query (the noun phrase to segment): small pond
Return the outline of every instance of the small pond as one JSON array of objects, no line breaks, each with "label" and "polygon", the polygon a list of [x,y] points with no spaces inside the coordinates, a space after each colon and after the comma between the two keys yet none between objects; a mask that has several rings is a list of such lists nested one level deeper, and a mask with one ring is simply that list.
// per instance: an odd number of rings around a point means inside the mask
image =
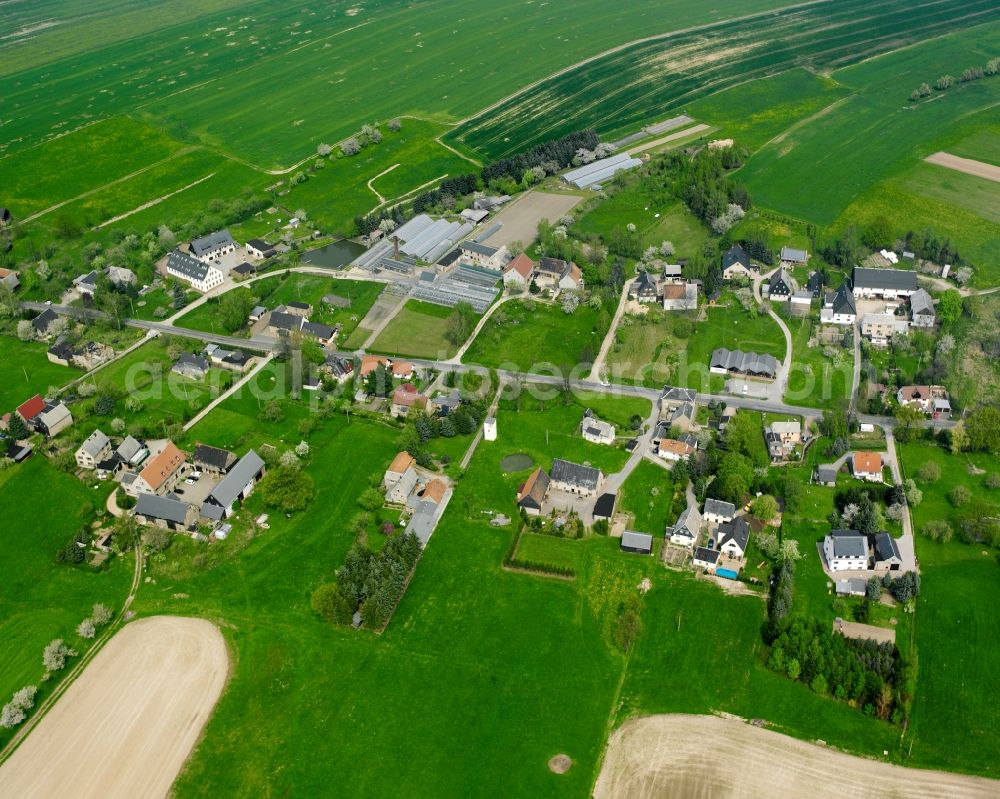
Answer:
[{"label": "small pond", "polygon": [[512,454],[507,456],[502,460],[501,465],[502,470],[507,473],[521,471],[530,468],[534,465],[534,461],[532,457],[526,454]]},{"label": "small pond", "polygon": [[366,250],[364,246],[346,239],[342,239],[319,248],[309,251],[302,256],[300,263],[329,268],[340,268],[346,266]]}]

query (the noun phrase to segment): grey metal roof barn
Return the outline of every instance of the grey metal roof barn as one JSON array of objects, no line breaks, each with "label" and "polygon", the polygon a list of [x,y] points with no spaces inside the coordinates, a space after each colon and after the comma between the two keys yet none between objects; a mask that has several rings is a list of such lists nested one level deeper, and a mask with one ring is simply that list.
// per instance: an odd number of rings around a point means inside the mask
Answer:
[{"label": "grey metal roof barn", "polygon": [[575,486],[589,490],[596,490],[600,481],[601,472],[595,468],[581,465],[560,459],[554,459],[550,475],[552,481]]},{"label": "grey metal roof barn", "polygon": [[630,531],[625,531],[622,535],[620,545],[621,549],[627,551],[648,554],[652,552],[653,537],[648,534]]},{"label": "grey metal roof barn", "polygon": [[598,184],[612,176],[619,171],[631,169],[642,164],[640,159],[631,157],[626,151],[603,159],[596,160],[590,163],[565,173],[563,179],[568,183],[582,189]]},{"label": "grey metal roof barn", "polygon": [[192,461],[197,466],[202,465],[206,465],[222,473],[226,473],[233,466],[237,459],[235,454],[225,449],[203,444],[197,444],[192,453]]},{"label": "grey metal roof barn", "polygon": [[244,490],[264,468],[265,463],[257,453],[251,449],[232,469],[228,474],[209,494],[206,501],[224,508],[228,508],[234,504]]},{"label": "grey metal roof barn", "polygon": [[215,250],[222,249],[229,246],[235,246],[235,242],[227,229],[222,229],[191,241],[191,250],[197,257],[201,257]]},{"label": "grey metal roof barn", "polygon": [[774,377],[777,371],[777,362],[774,356],[738,350],[729,350],[725,348],[718,348],[711,353],[710,368],[745,374]]},{"label": "grey metal roof barn", "polygon": [[807,251],[801,249],[789,247],[783,247],[780,252],[780,260],[795,263],[805,263],[808,259],[808,255]]},{"label": "grey metal roof barn", "polygon": [[855,267],[853,273],[853,286],[858,290],[871,289],[886,289],[898,291],[916,291],[918,287],[916,273],[910,270],[894,269],[883,269],[863,267]]},{"label": "grey metal roof barn", "polygon": [[188,503],[175,498],[144,493],[138,495],[135,511],[136,515],[140,515],[152,519],[158,519],[179,524],[184,524],[189,507]]},{"label": "grey metal roof barn", "polygon": [[209,265],[179,250],[174,250],[169,254],[167,265],[168,270],[176,272],[194,281],[203,281],[209,271]]}]

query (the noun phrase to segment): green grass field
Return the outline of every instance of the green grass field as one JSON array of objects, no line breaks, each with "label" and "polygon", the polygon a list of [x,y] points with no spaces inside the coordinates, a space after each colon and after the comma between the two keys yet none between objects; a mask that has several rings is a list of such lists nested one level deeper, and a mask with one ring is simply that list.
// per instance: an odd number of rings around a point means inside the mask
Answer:
[{"label": "green grass field", "polygon": [[786,130],[793,124],[817,114],[847,94],[848,90],[833,80],[803,69],[792,69],[787,72],[742,84],[689,104],[685,112],[699,120],[703,120],[719,127],[718,137],[733,138],[737,143],[753,152]]},{"label": "green grass field", "polygon": [[[797,126],[759,150],[740,172],[758,204],[792,217],[824,225],[866,224],[875,214],[887,214],[900,236],[907,231],[929,227],[950,238],[964,254],[985,261],[984,272],[996,258],[997,227],[988,209],[995,190],[979,187],[977,195],[961,197],[962,189],[937,186],[943,180],[928,177],[919,159],[961,138],[966,123],[979,132],[985,123],[976,120],[977,112],[995,105],[1000,94],[1000,81],[987,80],[957,85],[951,90],[919,103],[908,103],[909,84],[935,80],[934,76],[988,60],[994,49],[996,25],[983,26],[896,52],[833,73],[831,77],[852,93],[828,112]],[[959,177],[949,181],[956,186],[966,183]]]},{"label": "green grass field", "polygon": [[667,525],[674,522],[673,503],[676,493],[671,473],[660,466],[645,460],[640,462],[623,486],[617,510],[634,514],[634,520],[629,529],[651,534],[656,538],[661,538]]},{"label": "green grass field", "polygon": [[791,404],[819,408],[831,407],[836,401],[848,398],[853,378],[853,359],[852,350],[843,350],[844,360],[838,368],[832,360],[823,354],[824,347],[819,345],[810,348],[808,344],[810,336],[815,329],[816,321],[811,317],[802,319],[790,319],[786,321],[792,334],[793,348],[793,360],[785,396],[786,401]]},{"label": "green grass field", "polygon": [[[88,568],[56,563],[56,552],[66,546],[80,528],[90,523],[99,504],[103,512],[104,493],[93,491],[71,476],[55,470],[40,453],[22,464],[0,472],[0,491],[17,502],[9,502],[0,534],[5,553],[0,570],[0,635],[5,644],[0,650],[0,694],[5,702],[16,689],[33,684],[40,688],[39,702],[54,686],[56,682],[42,683],[42,650],[52,639],[61,638],[82,653],[88,643],[76,636],[75,626],[89,615],[93,603],[103,602],[117,612],[128,591],[132,571],[130,557],[114,558],[106,570],[98,572]],[[0,746],[10,739],[11,731],[0,730]]]},{"label": "green grass field", "polygon": [[553,364],[561,369],[575,367],[579,364],[592,361],[599,350],[606,330],[598,328],[599,312],[582,305],[571,315],[565,314],[559,305],[515,300],[507,303],[490,318],[478,335],[464,357],[464,361],[489,366],[535,371],[540,365]]},{"label": "green grass field", "polygon": [[[932,443],[907,443],[900,447],[905,476],[915,477],[921,464],[931,461],[938,463],[943,476],[933,483],[916,480],[923,493],[923,502],[912,511],[917,532],[917,553],[921,566],[922,588],[916,621],[916,640],[920,662],[920,674],[913,718],[914,760],[925,767],[955,770],[975,770],[996,778],[1000,773],[992,745],[1000,731],[1000,720],[992,707],[981,699],[989,691],[990,675],[1000,664],[1000,622],[983,601],[995,588],[1000,569],[996,553],[983,546],[963,543],[958,536],[957,511],[946,495],[956,485],[965,485],[974,495],[1000,507],[1000,490],[986,487],[985,475],[1000,472],[1000,460],[981,453],[964,453],[958,458]],[[945,519],[956,529],[956,538],[948,544],[935,543],[918,534],[923,524],[933,519]],[[986,473],[973,474],[973,467]]]},{"label": "green grass field", "polygon": [[901,0],[845,0],[832,6],[827,3],[790,9],[639,42],[538,83],[460,125],[450,136],[470,147],[493,156],[504,155],[540,141],[592,126],[609,135],[641,127],[653,119],[688,109],[690,104],[736,85],[806,65],[819,72],[868,59],[876,55],[1000,17],[1000,13],[989,0],[908,3]]},{"label": "green grass field", "polygon": [[446,359],[455,353],[457,347],[445,338],[448,317],[454,313],[453,309],[410,299],[375,340],[370,348],[372,352],[378,352],[439,360]]},{"label": "green grass field", "polygon": [[65,367],[49,362],[46,355],[49,345],[42,342],[22,342],[12,337],[6,336],[1,339],[5,353],[0,366],[0,415],[13,409],[36,393],[45,395],[50,386],[62,386],[81,375],[83,371],[73,367]]},{"label": "green grass field", "polygon": [[623,317],[615,333],[615,340],[608,354],[605,367],[609,374],[619,380],[657,385],[668,382],[674,373],[673,361],[670,356],[678,350],[677,340],[672,335],[673,327],[671,315],[665,315],[656,320],[639,317]]}]

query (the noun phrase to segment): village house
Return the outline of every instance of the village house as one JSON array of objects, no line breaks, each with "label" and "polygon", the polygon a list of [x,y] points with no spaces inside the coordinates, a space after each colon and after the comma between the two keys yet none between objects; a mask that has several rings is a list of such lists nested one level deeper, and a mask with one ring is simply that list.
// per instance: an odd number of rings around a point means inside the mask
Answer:
[{"label": "village house", "polygon": [[186,474],[186,456],[172,441],[168,441],[162,452],[150,460],[130,485],[125,488],[127,492],[134,496],[145,493],[156,494],[160,496],[168,494],[179,484]]},{"label": "village house", "polygon": [[497,248],[471,240],[467,240],[461,244],[460,248],[463,256],[473,264],[479,266],[496,271],[501,271],[507,262],[507,252],[506,247]]},{"label": "village house", "polygon": [[137,282],[137,277],[130,269],[123,267],[111,266],[106,269],[106,274],[110,283],[116,286],[121,287],[135,286]]},{"label": "village house", "polygon": [[267,326],[265,331],[267,335],[277,338],[301,331],[303,320],[302,316],[281,310],[285,306],[279,306],[279,308],[271,312],[268,318]]},{"label": "village house", "polygon": [[168,256],[166,267],[167,274],[180,279],[188,283],[196,290],[204,293],[221,285],[224,280],[224,275],[218,268],[206,262],[201,261],[179,250],[174,250]]},{"label": "village house", "polygon": [[255,238],[246,242],[246,249],[249,256],[259,260],[263,260],[274,256],[276,252],[275,246],[270,244],[263,240]]},{"label": "village house", "polygon": [[540,515],[550,483],[548,475],[543,468],[538,468],[533,471],[524,484],[520,486],[517,495],[517,506],[528,515]]},{"label": "village house", "polygon": [[653,543],[653,537],[648,534],[631,531],[624,531],[620,541],[620,550],[631,553],[648,555],[652,553]]},{"label": "village house", "polygon": [[181,532],[191,531],[195,529],[198,521],[198,511],[195,506],[181,500],[174,495],[166,496],[160,496],[153,494],[139,494],[134,511],[136,520],[141,524],[158,526],[172,531]]},{"label": "village house", "polygon": [[722,256],[722,275],[725,280],[732,280],[738,278],[751,279],[756,271],[749,256],[742,246],[735,244],[728,249]]},{"label": "village house", "polygon": [[697,392],[692,389],[683,388],[665,385],[661,392],[659,400],[660,406],[660,419],[669,418],[676,408],[685,404],[694,404],[697,398]]},{"label": "village house", "polygon": [[936,418],[950,415],[951,407],[947,390],[942,386],[923,385],[923,386],[910,385],[901,387],[897,392],[896,398],[899,405],[908,405]]},{"label": "village house", "polygon": [[772,460],[784,460],[802,440],[801,429],[801,422],[796,421],[779,421],[773,422],[765,428],[765,438]]},{"label": "village house", "polygon": [[74,278],[72,285],[81,296],[86,296],[93,297],[96,291],[97,285],[97,280],[98,276],[96,270],[92,270],[87,273]]},{"label": "village house", "polygon": [[696,407],[694,403],[690,402],[685,402],[676,406],[672,412],[669,419],[669,426],[677,429],[682,432],[686,433],[697,427],[696,420]]},{"label": "village house", "polygon": [[394,458],[390,465],[386,470],[383,479],[383,489],[388,492],[391,487],[402,478],[403,474],[409,469],[415,465],[415,460],[407,451],[400,451]]},{"label": "village house", "polygon": [[67,367],[74,366],[88,371],[114,358],[114,351],[110,346],[91,341],[79,346],[75,346],[67,339],[62,338],[47,350],[47,358],[50,362]]},{"label": "village house", "polygon": [[894,300],[911,296],[918,290],[916,273],[910,270],[855,267],[853,271],[853,291],[855,299],[879,299]]},{"label": "village house", "polygon": [[710,362],[710,372],[718,374],[737,374],[774,379],[777,373],[777,362],[773,355],[766,354],[762,355],[752,352],[744,352],[740,350],[731,350],[720,347],[713,351]]},{"label": "village house", "polygon": [[839,470],[834,464],[821,464],[817,466],[814,479],[817,484],[830,487],[836,485],[837,477]]},{"label": "village house", "polygon": [[212,520],[220,520],[231,516],[237,503],[241,503],[251,494],[257,482],[264,476],[266,469],[264,461],[252,448],[232,468],[207,496],[201,508],[201,515]]},{"label": "village house", "polygon": [[659,297],[659,290],[656,279],[648,272],[641,270],[637,273],[636,278],[631,282],[628,294],[629,299],[641,303],[654,303],[658,301]]},{"label": "village house", "polygon": [[581,269],[573,262],[569,262],[559,259],[543,256],[539,261],[535,271],[535,284],[542,289],[579,291],[584,285]]},{"label": "village house", "polygon": [[49,438],[53,437],[73,424],[73,418],[67,406],[61,401],[46,400],[43,409],[33,418],[32,425],[35,430]]},{"label": "village house", "polygon": [[227,229],[222,229],[191,241],[190,246],[191,254],[197,259],[205,263],[215,260],[222,256],[235,252],[238,246]]},{"label": "village house", "polygon": [[413,411],[424,411],[427,405],[427,398],[419,392],[416,386],[411,383],[405,383],[395,388],[392,395],[390,413],[395,418],[405,418]]},{"label": "village house", "polygon": [[604,480],[604,475],[599,469],[574,463],[560,459],[554,459],[549,476],[551,489],[586,496],[596,496]]},{"label": "village house", "polygon": [[112,444],[110,438],[100,430],[96,429],[81,445],[76,451],[75,458],[77,465],[83,469],[95,469],[98,463],[106,460],[112,456]]},{"label": "village house", "polygon": [[812,295],[814,299],[820,298],[825,282],[825,276],[823,272],[819,270],[810,271],[806,284],[806,288]]},{"label": "village house", "polygon": [[800,317],[808,316],[811,311],[813,296],[809,290],[797,290],[790,296],[790,312],[793,316]]},{"label": "village house", "polygon": [[716,547],[721,552],[733,558],[740,559],[744,558],[749,541],[750,533],[749,523],[742,517],[737,517],[718,525]]},{"label": "village house", "polygon": [[771,276],[769,283],[768,298],[773,301],[789,301],[791,297],[797,290],[797,283],[792,277],[789,271],[782,267],[776,273]]},{"label": "village house", "polygon": [[592,443],[609,445],[614,444],[616,435],[615,427],[609,423],[598,419],[594,416],[591,410],[587,409],[584,414],[581,426],[582,435],[584,439]]},{"label": "village house", "polygon": [[427,407],[430,412],[442,417],[450,415],[461,406],[462,402],[461,393],[456,389],[446,393],[442,393],[428,399]]},{"label": "village house", "polygon": [[249,361],[249,356],[245,353],[239,350],[231,350],[225,349],[215,344],[206,344],[203,354],[213,366],[218,366],[240,372],[244,371]]},{"label": "village house", "polygon": [[397,361],[383,357],[366,355],[361,358],[359,373],[361,378],[365,378],[370,374],[376,370],[379,365],[384,366],[394,379],[408,380],[413,378],[414,374],[413,366],[410,362],[401,360]]},{"label": "village house", "polygon": [[35,418],[45,409],[45,402],[40,395],[37,394],[19,405],[15,411],[28,426],[32,428]]},{"label": "village house", "polygon": [[700,537],[703,520],[696,506],[688,506],[679,516],[674,525],[666,527],[665,536],[672,543],[692,550]]},{"label": "village house", "polygon": [[835,292],[827,292],[820,317],[821,321],[826,324],[853,325],[857,318],[856,305],[849,281],[845,280]]},{"label": "village house", "polygon": [[274,310],[290,314],[306,319],[311,315],[313,309],[311,304],[297,301],[293,301],[279,307]]},{"label": "village house", "polygon": [[503,281],[506,288],[513,289],[524,290],[529,287],[535,268],[535,262],[525,254],[521,253],[509,262],[503,271]]},{"label": "village house", "polygon": [[688,460],[695,452],[697,449],[688,443],[673,439],[664,438],[659,441],[656,453],[659,457],[671,462],[677,462],[683,460]]},{"label": "village house", "polygon": [[706,523],[713,524],[718,524],[730,521],[735,517],[736,508],[733,503],[727,502],[712,498],[706,498],[704,504],[703,518]]},{"label": "village house", "polygon": [[340,326],[333,327],[325,324],[309,321],[305,321],[302,326],[301,331],[303,335],[316,339],[321,346],[327,347],[333,344],[340,330]]},{"label": "village house", "polygon": [[698,294],[698,288],[696,283],[688,282],[686,283],[672,283],[664,285],[662,289],[662,302],[664,310],[672,311],[697,310]]},{"label": "village house", "polygon": [[20,287],[19,272],[5,268],[0,268],[0,286],[7,289],[12,292],[16,291]]},{"label": "village house", "polygon": [[52,309],[47,308],[31,321],[35,336],[39,339],[47,339],[54,335],[56,331],[62,327],[59,315],[55,313]]},{"label": "village house", "polygon": [[869,338],[874,346],[884,347],[888,345],[896,335],[907,335],[910,323],[904,318],[886,313],[881,314],[865,314],[861,321],[861,331],[863,335]]},{"label": "village house", "polygon": [[928,329],[933,328],[936,322],[936,311],[933,300],[926,290],[920,288],[909,297],[911,317],[910,323],[912,327],[923,329]]},{"label": "village house", "polygon": [[247,262],[242,262],[231,268],[229,272],[231,278],[235,280],[243,280],[257,273],[257,267]]},{"label": "village house", "polygon": [[210,368],[209,361],[205,358],[188,352],[184,352],[179,356],[177,361],[171,366],[171,372],[175,373],[194,380],[203,380]]},{"label": "village house", "polygon": [[353,361],[331,353],[328,354],[324,363],[319,368],[322,374],[339,383],[343,383],[350,379],[354,369],[354,365]]},{"label": "village house", "polygon": [[136,467],[142,463],[149,454],[148,448],[142,443],[131,435],[127,435],[115,451],[115,455],[125,464],[132,467]]},{"label": "village house", "polygon": [[823,550],[827,565],[831,572],[854,570],[867,570],[869,563],[867,542],[865,536],[854,530],[834,530],[823,539]]},{"label": "village house", "polygon": [[237,461],[237,456],[232,451],[199,443],[193,448],[191,461],[193,468],[204,476],[214,479],[219,479],[228,473],[233,467]]},{"label": "village house", "polygon": [[881,453],[869,451],[859,451],[853,453],[851,460],[853,475],[858,479],[873,482],[883,482],[883,461]]},{"label": "village house", "polygon": [[408,499],[416,487],[419,479],[419,477],[412,463],[388,488],[386,492],[386,502],[395,505],[405,505]]}]

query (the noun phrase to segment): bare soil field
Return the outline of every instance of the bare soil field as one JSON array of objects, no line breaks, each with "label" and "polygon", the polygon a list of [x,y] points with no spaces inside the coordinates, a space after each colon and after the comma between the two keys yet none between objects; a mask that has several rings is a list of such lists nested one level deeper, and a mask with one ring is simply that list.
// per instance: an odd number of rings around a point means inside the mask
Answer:
[{"label": "bare soil field", "polygon": [[804,796],[821,799],[905,797],[909,799],[995,797],[1000,793],[1000,782],[976,777],[906,768],[848,755],[735,720],[712,716],[661,715],[629,720],[612,735],[593,796],[597,799],[655,799],[738,796],[745,799]]},{"label": "bare soil field", "polygon": [[485,242],[494,247],[506,245],[513,241],[520,241],[526,246],[536,239],[538,222],[545,219],[554,224],[585,198],[580,196],[568,194],[563,195],[538,192],[528,192],[505,208],[493,220],[485,222],[487,226],[500,221],[504,225]]},{"label": "bare soil field", "polygon": [[957,156],[944,152],[938,152],[926,157],[925,161],[967,174],[997,182],[1000,182],[1000,167],[987,163]]},{"label": "bare soil field", "polygon": [[217,626],[201,619],[160,616],[129,623],[113,637],[0,770],[0,795],[21,798],[73,797],[77,799],[100,799],[166,796],[197,741],[226,683],[229,663],[225,642]]}]

